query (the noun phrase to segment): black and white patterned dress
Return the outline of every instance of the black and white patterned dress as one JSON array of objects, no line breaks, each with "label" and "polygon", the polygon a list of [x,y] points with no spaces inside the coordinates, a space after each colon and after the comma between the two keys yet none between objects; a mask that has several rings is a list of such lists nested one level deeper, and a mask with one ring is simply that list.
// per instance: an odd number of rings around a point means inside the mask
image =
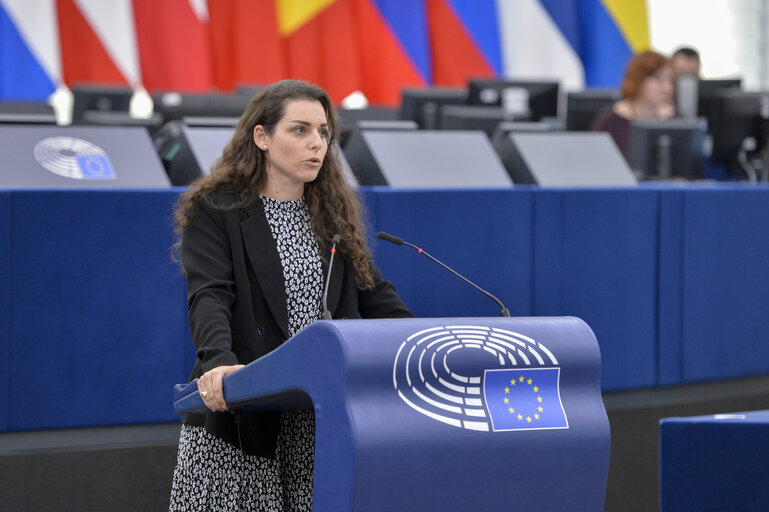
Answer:
[{"label": "black and white patterned dress", "polygon": [[[314,443],[314,411],[292,411],[283,413],[275,460],[246,454],[199,426],[183,425],[180,438],[178,458],[172,488],[170,510],[280,511],[310,511],[312,506]],[[312,232],[304,197],[294,201],[281,201],[259,195],[281,260],[287,295],[290,336],[321,317],[321,304],[323,277],[317,242]]]}]

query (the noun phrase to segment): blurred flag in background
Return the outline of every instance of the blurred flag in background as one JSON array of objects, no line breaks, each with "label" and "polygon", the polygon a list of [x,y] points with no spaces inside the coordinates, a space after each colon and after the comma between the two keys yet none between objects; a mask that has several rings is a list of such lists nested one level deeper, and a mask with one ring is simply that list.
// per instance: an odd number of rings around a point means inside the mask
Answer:
[{"label": "blurred flag in background", "polygon": [[645,0],[206,0],[0,0],[0,99],[46,99],[59,84],[85,83],[142,86],[149,91],[231,91],[239,85],[262,84],[289,77],[312,81],[327,89],[336,102],[359,90],[374,104],[397,105],[401,88],[435,85],[462,86],[471,77],[506,77],[516,79],[556,79],[571,90],[588,86],[617,87],[629,56],[650,46]]}]

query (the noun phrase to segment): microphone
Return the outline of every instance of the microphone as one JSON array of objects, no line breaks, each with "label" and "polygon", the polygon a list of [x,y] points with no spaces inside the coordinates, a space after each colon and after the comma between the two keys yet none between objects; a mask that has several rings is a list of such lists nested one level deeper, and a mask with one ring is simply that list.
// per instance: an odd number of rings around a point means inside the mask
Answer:
[{"label": "microphone", "polygon": [[501,301],[489,292],[481,288],[477,285],[454,270],[432,256],[417,246],[405,241],[401,238],[384,232],[379,232],[376,236],[380,239],[387,241],[396,245],[406,245],[413,248],[430,259],[449,271],[469,284],[494,301],[500,308],[500,313],[502,317],[510,317],[509,310],[503,305]]},{"label": "microphone", "polygon": [[334,234],[332,241],[332,247],[330,251],[331,256],[330,256],[326,279],[322,299],[322,305],[323,309],[322,314],[322,319],[332,319],[331,313],[328,309],[327,302],[328,291],[333,263],[337,245],[340,242],[341,238],[339,234]]}]

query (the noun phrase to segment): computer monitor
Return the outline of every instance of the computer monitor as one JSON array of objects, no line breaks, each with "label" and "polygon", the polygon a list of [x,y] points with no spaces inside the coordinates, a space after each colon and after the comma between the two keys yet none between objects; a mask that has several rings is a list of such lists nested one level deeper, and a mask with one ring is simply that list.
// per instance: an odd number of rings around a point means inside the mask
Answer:
[{"label": "computer monitor", "polygon": [[551,132],[508,133],[496,150],[508,173],[516,184],[534,184],[543,187],[618,187],[635,186],[637,181],[616,145],[608,133],[594,132]]},{"label": "computer monitor", "polygon": [[712,133],[712,126],[715,120],[718,99],[719,95],[725,92],[737,92],[741,90],[741,79],[737,78],[731,79],[699,80],[697,88],[697,117],[703,117],[707,119],[708,123],[708,132]]},{"label": "computer monitor", "polygon": [[56,118],[52,107],[46,103],[24,102],[0,102],[0,124],[8,124],[12,123],[19,124],[56,124]]},{"label": "computer monitor", "polygon": [[501,107],[465,105],[445,105],[440,108],[440,128],[444,130],[480,130],[485,132],[491,140],[498,125],[503,122],[507,122],[515,121],[516,117],[509,114]]},{"label": "computer monitor", "polygon": [[137,126],[146,128],[151,135],[162,125],[162,119],[160,115],[156,113],[147,118],[137,118],[133,117],[127,112],[89,111],[83,112],[83,116],[78,124],[83,125],[108,126]]},{"label": "computer monitor", "polygon": [[603,108],[607,107],[620,100],[621,96],[618,90],[610,89],[589,89],[583,91],[567,93],[566,100],[565,129],[568,131],[589,131],[597,115]]},{"label": "computer monitor", "polygon": [[696,179],[702,177],[704,161],[703,145],[707,125],[703,118],[692,119],[640,120],[631,121],[629,140],[628,162],[631,168],[643,178],[650,179],[664,179],[679,178]]},{"label": "computer monitor", "polygon": [[169,188],[169,182],[146,130],[138,127],[70,126],[44,125],[0,125],[0,153],[3,157],[3,163],[0,167],[0,188],[91,189],[102,189]]},{"label": "computer monitor", "polygon": [[394,122],[399,120],[399,109],[391,107],[370,107],[366,108],[352,109],[341,108],[337,109],[337,123],[340,131],[339,140],[343,148],[349,136],[356,128],[357,123],[361,121],[365,122],[372,121]]},{"label": "computer monitor", "polygon": [[361,130],[359,135],[351,139],[345,149],[345,154],[361,185],[368,186],[389,186],[393,188],[508,188],[512,183],[485,134],[475,131],[390,130]]},{"label": "computer monitor", "polygon": [[365,141],[362,134],[367,131],[379,131],[383,132],[394,131],[417,131],[419,127],[416,122],[407,120],[385,121],[378,121],[366,120],[356,122],[351,130],[343,134],[343,136],[340,140],[340,146],[345,152],[350,151],[354,153],[361,153],[360,148],[365,147]]},{"label": "computer monitor", "polygon": [[152,95],[155,112],[162,114],[164,122],[180,119],[186,117],[240,117],[248,105],[251,98],[246,95],[233,94],[197,93],[164,92]]},{"label": "computer monitor", "polygon": [[209,174],[213,165],[222,154],[224,148],[232,138],[235,131],[234,127],[215,126],[195,127],[190,127],[178,120],[168,122],[152,136],[154,144],[173,186],[185,186],[205,174]]},{"label": "computer monitor", "polygon": [[474,105],[500,106],[509,113],[519,118],[524,117],[532,121],[538,121],[545,117],[557,117],[559,84],[555,81],[525,81],[503,80],[470,80],[468,84],[468,93],[467,104]]},{"label": "computer monitor", "polygon": [[85,111],[116,112],[121,112],[128,113],[131,99],[133,92],[130,88],[124,87],[88,85],[76,85],[72,87],[73,101],[72,122],[76,124],[82,121]]},{"label": "computer monitor", "polygon": [[444,105],[460,105],[466,103],[467,91],[463,89],[447,88],[427,88],[423,89],[406,89],[401,92],[401,106],[399,116],[400,120],[408,120],[416,122],[421,129],[434,130],[439,128],[440,119],[439,114],[440,107]]},{"label": "computer monitor", "polygon": [[739,152],[743,147],[749,151],[759,150],[766,146],[769,128],[769,94],[757,92],[728,91],[720,93],[714,107],[714,114],[711,129],[713,144],[711,160],[719,163],[730,164],[736,160]]}]

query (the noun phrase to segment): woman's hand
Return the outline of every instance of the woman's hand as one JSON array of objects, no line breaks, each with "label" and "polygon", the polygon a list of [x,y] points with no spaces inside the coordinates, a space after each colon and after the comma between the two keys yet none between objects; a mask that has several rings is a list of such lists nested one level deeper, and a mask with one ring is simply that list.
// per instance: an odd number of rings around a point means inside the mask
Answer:
[{"label": "woman's hand", "polygon": [[243,364],[229,366],[219,366],[203,374],[198,380],[197,386],[206,406],[213,411],[224,411],[228,408],[223,396],[222,378],[244,367]]}]

